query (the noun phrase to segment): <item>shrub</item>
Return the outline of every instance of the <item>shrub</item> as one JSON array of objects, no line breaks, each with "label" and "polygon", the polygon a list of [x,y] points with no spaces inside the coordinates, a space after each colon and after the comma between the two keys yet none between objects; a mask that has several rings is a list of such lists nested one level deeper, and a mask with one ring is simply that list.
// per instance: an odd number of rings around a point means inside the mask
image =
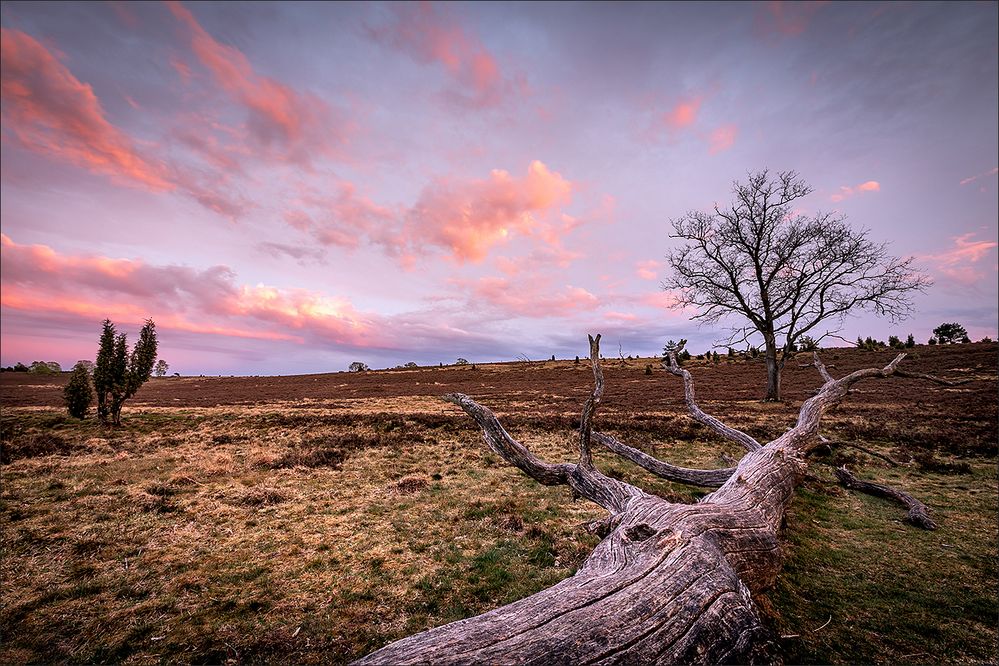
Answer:
[{"label": "shrub", "polygon": [[803,335],[798,341],[798,347],[803,352],[817,351],[819,347],[818,341],[807,335]]},{"label": "shrub", "polygon": [[154,372],[157,377],[162,377],[166,375],[169,368],[169,366],[163,359],[159,359],[154,367]]},{"label": "shrub", "polygon": [[38,361],[33,361],[28,371],[35,374],[55,374],[61,372],[61,366],[56,362],[52,361],[48,362]]},{"label": "shrub", "polygon": [[93,398],[93,392],[90,381],[90,374],[87,368],[81,361],[74,366],[69,382],[64,390],[64,397],[69,414],[75,418],[81,419],[85,418]]},{"label": "shrub", "polygon": [[404,367],[409,368],[414,368],[418,367],[417,363],[413,362],[408,362],[404,364]]},{"label": "shrub", "polygon": [[370,370],[369,366],[362,362],[356,361],[350,364],[348,368],[348,372],[362,372]]},{"label": "shrub", "polygon": [[28,366],[18,361],[13,367],[13,372],[28,372],[29,370]]},{"label": "shrub", "polygon": [[455,364],[461,366],[470,364],[469,363],[469,361],[463,358],[459,357],[456,361]]},{"label": "shrub", "polygon": [[932,337],[928,340],[928,344],[931,345],[937,345],[938,343],[937,339],[934,337]]},{"label": "shrub", "polygon": [[933,330],[933,334],[940,344],[950,344],[958,342],[963,342],[968,339],[967,331],[963,326],[957,323],[943,323]]},{"label": "shrub", "polygon": [[894,335],[890,335],[888,341],[888,346],[893,349],[903,348],[903,343],[898,337]]}]

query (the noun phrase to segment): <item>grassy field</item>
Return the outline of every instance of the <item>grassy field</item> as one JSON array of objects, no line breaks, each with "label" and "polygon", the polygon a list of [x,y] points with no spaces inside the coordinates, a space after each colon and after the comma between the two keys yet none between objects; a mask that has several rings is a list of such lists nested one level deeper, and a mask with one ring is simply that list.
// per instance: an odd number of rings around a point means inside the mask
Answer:
[{"label": "grassy field", "polygon": [[[270,378],[155,378],[124,408],[124,427],[113,430],[68,418],[59,406],[64,377],[42,378],[16,373],[0,374],[0,549],[0,662],[347,662],[402,636],[484,611],[533,593],[573,574],[597,541],[579,526],[603,514],[598,507],[571,498],[567,489],[542,487],[489,453],[468,418],[437,396],[457,389],[494,408],[513,435],[550,462],[573,459],[573,425],[593,379],[584,363],[557,362]],[[853,449],[839,448],[816,457],[787,517],[785,569],[776,586],[757,601],[779,636],[785,661],[797,663],[979,663],[999,660],[997,652],[997,346],[978,344],[953,347],[918,347],[905,368],[972,382],[951,389],[907,379],[868,381],[823,421],[823,432],[833,439],[861,444],[903,462],[898,468]],[[645,375],[646,360],[606,361],[607,395],[594,425],[673,463],[711,467],[740,452],[685,417],[680,381],[661,370]],[[703,408],[765,440],[793,424],[799,403],[820,384],[816,370],[788,364],[785,404],[760,404],[766,371],[759,361],[691,362]],[[859,476],[904,488],[929,505],[941,529],[928,533],[905,524],[902,508],[836,486],[832,466],[845,463]],[[596,465],[605,472],[677,501],[692,501],[706,492],[661,481],[607,452],[596,452]],[[888,362],[890,353],[832,349],[823,356],[834,375]]]}]

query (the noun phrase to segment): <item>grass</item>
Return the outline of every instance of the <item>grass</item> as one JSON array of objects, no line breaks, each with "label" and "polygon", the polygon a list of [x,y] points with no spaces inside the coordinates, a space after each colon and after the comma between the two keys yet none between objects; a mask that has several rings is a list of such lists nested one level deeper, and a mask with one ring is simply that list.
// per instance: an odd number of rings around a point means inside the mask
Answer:
[{"label": "grass", "polygon": [[[520,599],[572,575],[598,541],[580,526],[604,513],[561,488],[536,484],[489,452],[464,416],[425,397],[380,397],[344,400],[333,407],[264,404],[233,407],[126,407],[124,428],[110,431],[39,408],[5,408],[0,421],[0,444],[11,457],[0,469],[0,662],[248,662],[345,663],[398,638]],[[787,515],[785,567],[775,587],[759,598],[787,663],[976,663],[997,661],[997,488],[994,437],[951,449],[927,444],[968,431],[985,432],[980,423],[950,431],[956,419],[927,420],[922,433],[896,438],[892,420],[906,405],[876,412],[858,401],[831,414],[824,431],[856,435],[853,441],[906,462],[897,469],[856,450],[842,449],[814,462]],[[736,457],[739,450],[706,434],[678,413],[613,411],[598,415],[598,426],[672,463],[717,468],[723,451]],[[555,399],[517,394],[498,413],[524,408],[505,421],[513,434],[550,462],[574,458],[573,414],[537,411]],[[904,511],[885,501],[835,486],[831,466],[846,462],[860,477],[905,488],[930,506],[941,530],[926,533],[903,523]],[[676,501],[695,501],[708,491],[661,481],[606,451],[595,451],[596,465],[609,474]],[[790,419],[785,408],[740,402],[740,424],[762,436]]]}]

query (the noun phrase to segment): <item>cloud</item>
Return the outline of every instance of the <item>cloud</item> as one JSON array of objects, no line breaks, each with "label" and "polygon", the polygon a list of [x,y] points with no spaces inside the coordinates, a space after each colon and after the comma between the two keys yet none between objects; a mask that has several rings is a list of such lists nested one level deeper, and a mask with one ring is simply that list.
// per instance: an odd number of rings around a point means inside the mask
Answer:
[{"label": "cloud", "polygon": [[561,234],[573,226],[571,222],[553,226],[539,219],[561,205],[569,202],[573,188],[572,183],[538,160],[529,165],[526,176],[518,178],[503,170],[493,170],[487,179],[466,181],[439,179],[424,189],[415,205],[406,214],[406,235],[414,246],[429,245],[447,249],[455,260],[478,262],[485,258],[491,248],[515,235],[535,236],[552,245],[557,245]]},{"label": "cloud", "polygon": [[356,185],[346,181],[336,183],[336,194],[332,196],[325,195],[312,188],[302,187],[295,204],[301,207],[286,212],[285,219],[293,227],[310,233],[316,241],[327,246],[333,245],[345,248],[356,248],[364,239],[381,244],[391,255],[398,255],[404,243],[399,237],[400,214],[396,211],[379,205],[357,192]]},{"label": "cloud", "polygon": [[179,2],[168,2],[171,13],[188,28],[192,49],[199,62],[208,69],[219,86],[248,110],[249,131],[256,144],[278,159],[307,166],[317,156],[342,156],[354,127],[346,117],[317,96],[296,91],[272,78],[257,74],[244,54],[233,46],[219,43],[200,25],[192,13]]},{"label": "cloud", "polygon": [[881,188],[879,182],[870,180],[851,187],[845,186],[841,186],[839,192],[830,195],[830,200],[834,202],[839,202],[857,194],[868,192],[879,192]]},{"label": "cloud", "polygon": [[775,33],[780,36],[795,37],[804,34],[808,29],[815,15],[827,3],[823,2],[801,2],[795,3],[773,0],[757,6],[758,12],[756,18],[756,26],[762,33],[770,35]]},{"label": "cloud", "polygon": [[[165,164],[139,148],[129,135],[109,122],[91,86],[80,81],[48,50],[32,37],[20,31],[2,28],[2,55],[4,66],[2,82],[2,115],[4,136],[31,151],[110,178],[117,184],[159,193],[180,191],[210,210],[231,220],[241,217],[250,205],[245,200],[228,192],[224,182],[225,175],[206,174],[190,168],[180,169]],[[187,143],[206,152],[212,137],[187,137]],[[218,167],[222,159],[220,152],[214,161]]]},{"label": "cloud", "polygon": [[700,96],[681,100],[672,108],[661,116],[661,122],[667,127],[672,130],[679,130],[688,127],[693,124],[696,120],[703,98]]},{"label": "cloud", "polygon": [[158,266],[136,260],[91,256],[63,255],[44,245],[19,245],[5,235],[0,235],[3,261],[0,267],[4,287],[0,301],[3,307],[39,315],[97,320],[110,316],[128,323],[137,323],[151,316],[161,328],[216,335],[298,341],[311,340],[357,347],[377,346],[385,343],[377,317],[358,312],[347,299],[299,289],[281,289],[264,285],[238,285],[230,268],[220,265],[201,270],[176,265]]},{"label": "cloud", "polygon": [[970,177],[962,179],[959,184],[959,185],[963,186],[971,183],[977,180],[990,176],[996,175],[999,171],[999,167],[993,167],[992,169]]},{"label": "cloud", "polygon": [[4,138],[10,137],[25,148],[78,166],[94,173],[110,176],[115,182],[160,192],[174,189],[164,166],[140,154],[128,136],[108,122],[100,103],[90,86],[79,81],[59,60],[34,38],[18,30],[2,28],[1,47],[4,70],[1,85]]},{"label": "cloud", "polygon": [[459,105],[474,108],[496,107],[512,92],[525,87],[522,82],[517,85],[503,76],[496,58],[477,38],[467,32],[450,17],[438,11],[438,7],[429,2],[392,4],[394,22],[386,25],[368,28],[368,34],[374,40],[403,52],[422,64],[436,64],[443,67],[452,81],[452,86],[446,97]]},{"label": "cloud", "polygon": [[636,267],[636,272],[639,277],[644,280],[655,280],[658,274],[657,272],[662,264],[655,260],[647,260],[643,261],[637,262]]},{"label": "cloud", "polygon": [[536,258],[566,266],[581,255],[562,248],[563,239],[580,224],[579,220],[564,214],[556,216],[555,211],[570,201],[573,189],[571,182],[539,161],[532,161],[523,177],[516,177],[504,170],[493,170],[486,179],[437,178],[425,186],[413,206],[392,208],[377,204],[359,193],[352,183],[341,181],[332,197],[304,187],[295,201],[295,207],[285,213],[285,220],[292,227],[308,233],[320,244],[356,248],[364,241],[381,246],[388,255],[400,258],[405,265],[411,265],[416,255],[443,250],[458,262],[482,262],[492,248],[516,237],[530,238],[538,242]]},{"label": "cloud", "polygon": [[595,310],[600,304],[598,297],[583,288],[569,285],[559,288],[553,288],[549,281],[535,276],[530,279],[514,279],[503,277],[484,277],[472,282],[458,284],[469,291],[468,304],[470,308],[484,308],[499,312],[503,318],[516,317],[543,318],[569,316]]},{"label": "cloud", "polygon": [[738,133],[738,127],[734,124],[727,124],[718,127],[711,131],[708,137],[709,147],[709,154],[715,154],[725,151],[733,146]]},{"label": "cloud", "polygon": [[952,238],[953,247],[938,254],[921,256],[920,258],[931,263],[938,273],[962,285],[971,286],[990,278],[977,264],[991,254],[999,244],[993,241],[983,240],[974,240],[975,233],[971,232]]}]

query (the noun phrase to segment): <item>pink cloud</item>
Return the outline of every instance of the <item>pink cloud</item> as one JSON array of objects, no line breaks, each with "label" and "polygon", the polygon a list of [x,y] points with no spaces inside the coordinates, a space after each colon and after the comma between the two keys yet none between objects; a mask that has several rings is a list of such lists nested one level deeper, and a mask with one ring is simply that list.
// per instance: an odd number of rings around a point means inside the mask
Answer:
[{"label": "pink cloud", "polygon": [[323,100],[311,94],[298,92],[271,78],[257,74],[244,54],[234,47],[219,43],[201,26],[191,12],[180,2],[167,2],[172,14],[188,28],[194,55],[212,74],[217,83],[248,110],[250,133],[260,147],[270,150],[276,158],[306,165],[317,155],[341,156],[353,130],[352,124]]},{"label": "pink cloud", "polygon": [[89,85],[80,81],[40,43],[25,33],[4,28],[2,32],[2,55],[5,69],[2,84],[2,113],[4,140],[10,139],[26,149],[109,178],[116,184],[139,188],[158,193],[179,190],[210,210],[233,220],[244,214],[249,204],[241,198],[227,193],[223,176],[200,173],[194,170],[169,167],[140,149],[132,138],[107,120],[100,102]]},{"label": "pink cloud", "polygon": [[695,122],[703,99],[700,95],[696,97],[679,101],[672,109],[663,114],[662,119],[663,124],[673,130],[677,130],[685,128],[691,125]]},{"label": "pink cloud", "polygon": [[487,179],[467,181],[440,179],[424,189],[417,202],[406,214],[406,237],[414,246],[431,245],[447,249],[455,260],[477,262],[483,260],[491,248],[516,235],[537,237],[553,246],[557,246],[560,236],[573,228],[573,221],[562,220],[554,226],[541,219],[559,206],[569,202],[573,188],[572,183],[538,160],[529,165],[526,176],[518,178],[503,170],[493,170]]},{"label": "pink cloud", "polygon": [[0,297],[1,306],[41,316],[69,316],[87,319],[99,319],[110,316],[127,323],[138,323],[151,316],[161,328],[208,334],[278,340],[319,340],[358,347],[385,345],[384,327],[375,316],[358,312],[347,299],[299,289],[280,289],[264,285],[236,285],[233,271],[222,265],[199,271],[185,266],[157,266],[138,260],[90,256],[63,255],[44,245],[19,245],[5,235],[0,235],[3,261],[0,266],[4,288]]},{"label": "pink cloud", "polygon": [[641,304],[656,309],[665,309],[670,310],[674,308],[678,302],[677,296],[668,291],[658,291],[643,295],[638,299]]},{"label": "pink cloud", "polygon": [[716,154],[731,148],[735,141],[738,133],[738,127],[734,124],[729,124],[720,126],[711,131],[708,138],[710,154]]},{"label": "pink cloud", "polygon": [[787,2],[776,0],[772,0],[761,7],[756,19],[757,28],[766,33],[776,33],[782,36],[792,37],[799,36],[805,33],[815,15],[827,3],[823,2]]},{"label": "pink cloud", "polygon": [[516,280],[500,277],[484,277],[465,285],[470,291],[469,306],[474,307],[483,305],[502,312],[504,316],[540,318],[566,316],[591,311],[597,308],[600,302],[598,297],[583,288],[567,285],[559,289],[552,289],[547,280],[537,278]]},{"label": "pink cloud", "polygon": [[523,81],[516,84],[504,78],[496,58],[483,44],[430,2],[396,4],[392,6],[395,20],[392,24],[369,29],[369,34],[373,39],[406,53],[416,61],[425,64],[438,64],[447,71],[456,87],[447,97],[461,105],[476,108],[492,107],[500,104],[511,91],[525,88]]},{"label": "pink cloud", "polygon": [[357,192],[356,185],[345,180],[336,184],[337,191],[335,195],[329,196],[304,186],[294,204],[310,210],[311,214],[299,209],[288,211],[284,217],[290,225],[300,230],[309,232],[321,244],[355,249],[363,239],[382,244],[392,255],[398,254],[405,244],[399,237],[400,216],[398,212],[379,205]]},{"label": "pink cloud", "polygon": [[852,187],[846,186],[841,186],[839,192],[830,195],[830,200],[834,202],[839,202],[857,194],[868,192],[879,192],[881,188],[879,182],[870,180]]},{"label": "pink cloud", "polygon": [[11,138],[29,150],[65,161],[92,172],[109,176],[118,183],[158,191],[172,190],[174,186],[169,180],[164,166],[141,155],[129,137],[108,122],[98,99],[90,86],[79,81],[59,60],[34,38],[18,30],[3,28],[0,41],[4,70],[1,83],[4,138]]},{"label": "pink cloud", "polygon": [[655,260],[647,260],[645,261],[641,261],[636,264],[636,271],[639,278],[646,280],[655,280],[658,274],[658,270],[662,264]]},{"label": "pink cloud", "polygon": [[990,254],[999,244],[993,241],[981,240],[973,240],[975,233],[971,232],[953,238],[953,247],[938,254],[930,255],[924,255],[920,258],[931,263],[940,274],[962,285],[969,286],[973,285],[988,277],[985,272],[977,265]]},{"label": "pink cloud", "polygon": [[962,186],[966,185],[983,178],[996,175],[999,173],[999,167],[993,167],[993,168],[985,172],[966,178],[962,179],[959,184]]}]

